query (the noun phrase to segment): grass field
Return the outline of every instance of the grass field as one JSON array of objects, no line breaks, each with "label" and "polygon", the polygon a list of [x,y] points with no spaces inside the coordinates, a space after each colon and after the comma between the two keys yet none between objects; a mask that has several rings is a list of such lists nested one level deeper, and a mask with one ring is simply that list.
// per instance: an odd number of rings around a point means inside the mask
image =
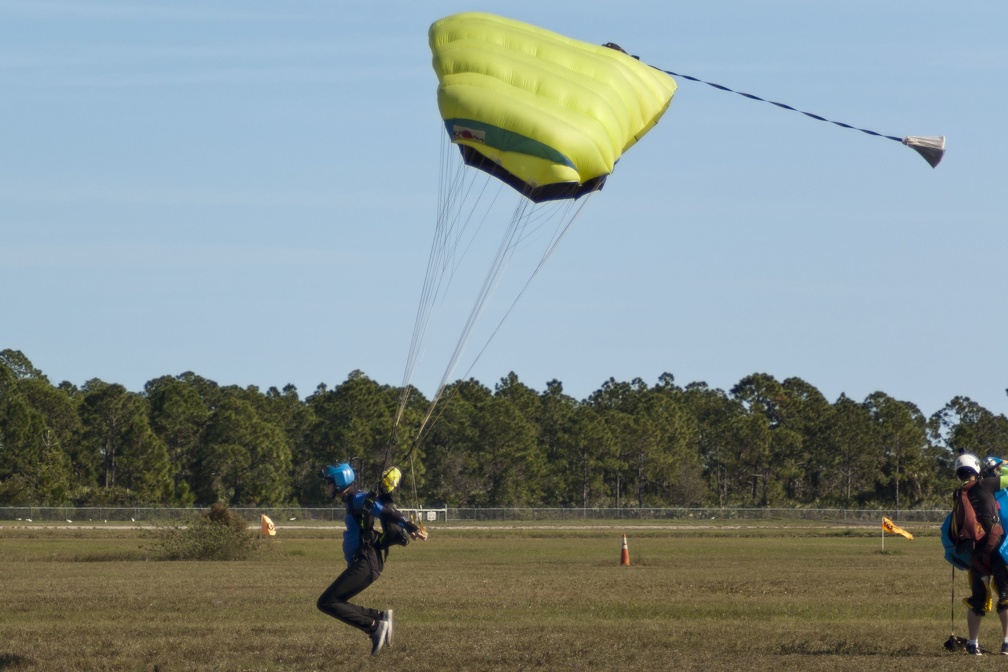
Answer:
[{"label": "grass field", "polygon": [[[880,528],[763,521],[744,525],[719,524],[698,529],[687,524],[644,526],[595,524],[583,527],[444,524],[431,528],[431,541],[394,549],[381,579],[358,598],[360,604],[396,610],[396,642],[374,659],[366,636],[316,611],[315,599],[341,570],[340,528],[332,525],[294,529],[284,527],[249,560],[226,562],[149,561],[150,532],[108,525],[76,530],[0,522],[0,565],[4,591],[0,606],[0,670],[340,670],[347,669],[460,670],[872,670],[943,670],[964,662],[941,648],[950,631],[952,576],[934,527],[910,528],[917,539],[887,538],[882,552]],[[997,619],[992,614],[984,621],[980,640],[989,647],[999,643]],[[618,566],[622,533],[628,536],[632,567]],[[998,655],[968,662],[987,668],[1008,663]],[[965,610],[955,606],[955,633],[965,635]],[[966,577],[956,572],[956,602],[967,593]]]}]

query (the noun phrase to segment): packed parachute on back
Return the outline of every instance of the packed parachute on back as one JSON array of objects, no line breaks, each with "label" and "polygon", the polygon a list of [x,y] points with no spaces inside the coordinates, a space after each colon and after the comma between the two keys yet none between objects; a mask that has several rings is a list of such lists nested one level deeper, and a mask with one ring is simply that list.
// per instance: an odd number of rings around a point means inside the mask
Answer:
[{"label": "packed parachute on back", "polygon": [[[985,530],[978,517],[969,496],[970,490],[978,484],[979,480],[970,480],[957,489],[953,494],[951,511],[946,517],[941,527],[941,536],[946,560],[956,568],[965,571],[971,569],[975,548],[989,540],[996,540],[1000,535],[1001,522],[999,517],[993,524],[999,529]],[[956,475],[974,473],[981,479],[1001,476],[1002,459],[994,456],[989,456],[984,459],[982,464],[976,456],[963,452],[956,458],[955,465]],[[1008,509],[1008,490],[999,487],[994,496],[999,512]],[[1008,538],[995,550],[1008,562]]]}]

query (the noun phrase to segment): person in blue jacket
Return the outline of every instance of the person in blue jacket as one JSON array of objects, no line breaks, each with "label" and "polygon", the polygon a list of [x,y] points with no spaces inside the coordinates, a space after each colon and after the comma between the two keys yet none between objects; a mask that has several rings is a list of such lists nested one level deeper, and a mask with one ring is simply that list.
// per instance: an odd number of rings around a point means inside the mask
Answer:
[{"label": "person in blue jacket", "polygon": [[375,527],[375,520],[380,521],[382,528],[388,530],[395,526],[401,528],[410,538],[424,540],[428,537],[427,532],[407,519],[392,506],[384,506],[375,492],[367,492],[356,487],[354,471],[348,463],[342,463],[334,466],[330,465],[322,473],[330,499],[340,499],[345,507],[345,531],[343,535],[343,551],[347,567],[333,582],[317,600],[317,609],[367,634],[372,642],[372,655],[377,655],[385,645],[391,645],[393,629],[393,610],[381,611],[353,604],[348,601],[365,589],[378,579],[383,569],[383,559],[379,547],[380,534]]}]

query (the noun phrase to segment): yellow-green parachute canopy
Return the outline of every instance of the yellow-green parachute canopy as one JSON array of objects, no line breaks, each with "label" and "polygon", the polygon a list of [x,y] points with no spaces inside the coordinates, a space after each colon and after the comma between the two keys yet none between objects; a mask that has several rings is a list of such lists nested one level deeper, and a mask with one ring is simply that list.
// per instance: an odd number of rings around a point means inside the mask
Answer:
[{"label": "yellow-green parachute canopy", "polygon": [[436,21],[429,30],[429,41],[433,54],[433,66],[439,80],[438,105],[448,133],[459,147],[466,163],[496,176],[534,201],[577,197],[600,188],[621,155],[655,125],[668,106],[677,86],[672,78],[616,48],[585,43],[534,26],[485,13],[461,13]]}]

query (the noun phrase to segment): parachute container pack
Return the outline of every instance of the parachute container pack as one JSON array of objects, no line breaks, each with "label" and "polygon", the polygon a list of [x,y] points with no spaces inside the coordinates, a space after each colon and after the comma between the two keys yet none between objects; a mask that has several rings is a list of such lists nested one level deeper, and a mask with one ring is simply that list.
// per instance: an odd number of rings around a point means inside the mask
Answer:
[{"label": "parachute container pack", "polygon": [[[972,564],[972,554],[967,550],[957,548],[956,541],[952,539],[951,532],[952,513],[950,512],[946,517],[941,527],[941,538],[944,550],[944,558],[956,568],[962,570],[969,570]],[[1002,489],[995,492],[995,499],[1001,511],[1008,511],[1008,490]],[[1002,558],[1008,563],[1008,535],[998,550]]]}]

